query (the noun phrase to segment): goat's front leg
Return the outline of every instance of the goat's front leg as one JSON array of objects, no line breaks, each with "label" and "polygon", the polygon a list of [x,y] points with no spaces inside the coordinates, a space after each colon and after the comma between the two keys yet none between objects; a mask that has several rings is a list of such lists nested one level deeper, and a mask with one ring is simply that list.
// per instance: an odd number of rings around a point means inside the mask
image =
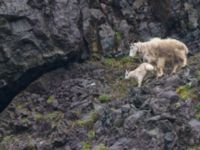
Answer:
[{"label": "goat's front leg", "polygon": [[176,74],[177,70],[179,67],[179,65],[177,63],[176,66],[175,64],[171,73],[172,74]]},{"label": "goat's front leg", "polygon": [[138,87],[141,87],[142,83],[144,77],[143,76],[139,76],[141,77],[138,77]]}]

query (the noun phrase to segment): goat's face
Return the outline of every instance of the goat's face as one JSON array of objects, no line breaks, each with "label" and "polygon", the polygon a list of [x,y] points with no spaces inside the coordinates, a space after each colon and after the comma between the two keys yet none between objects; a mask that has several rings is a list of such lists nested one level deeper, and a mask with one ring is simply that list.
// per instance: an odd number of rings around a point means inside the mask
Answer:
[{"label": "goat's face", "polygon": [[151,71],[155,70],[155,67],[153,65],[146,63],[145,62],[145,66],[146,70]]},{"label": "goat's face", "polygon": [[130,50],[129,55],[130,57],[134,57],[136,54],[138,50],[138,45],[137,47],[136,43],[131,43],[130,46]]},{"label": "goat's face", "polygon": [[126,70],[125,75],[125,79],[129,79],[129,71]]}]

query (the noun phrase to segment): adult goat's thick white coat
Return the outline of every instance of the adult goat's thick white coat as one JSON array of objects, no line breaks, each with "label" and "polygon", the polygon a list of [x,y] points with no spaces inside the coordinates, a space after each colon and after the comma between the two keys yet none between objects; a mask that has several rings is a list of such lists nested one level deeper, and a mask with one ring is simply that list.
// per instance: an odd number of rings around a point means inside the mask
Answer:
[{"label": "adult goat's thick white coat", "polygon": [[175,39],[168,38],[166,39],[154,38],[149,41],[145,42],[140,42],[132,43],[130,46],[130,51],[129,56],[134,57],[137,52],[141,54],[143,58],[143,60],[155,66],[157,70],[157,77],[159,77],[163,75],[164,73],[165,64],[168,63],[173,66],[173,68],[172,73],[176,73],[177,69],[180,67],[185,67],[187,64],[187,59],[188,49],[186,45],[180,41],[179,41]]}]

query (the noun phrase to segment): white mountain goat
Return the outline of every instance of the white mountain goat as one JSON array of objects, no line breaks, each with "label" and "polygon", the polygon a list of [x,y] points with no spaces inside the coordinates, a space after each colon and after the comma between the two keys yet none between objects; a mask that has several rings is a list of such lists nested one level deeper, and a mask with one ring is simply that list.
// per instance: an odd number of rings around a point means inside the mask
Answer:
[{"label": "white mountain goat", "polygon": [[171,65],[172,67],[173,65],[173,69],[171,73],[176,73],[176,72],[179,67],[181,68],[186,66],[187,64],[187,59],[188,49],[186,45],[180,41],[179,41],[175,39],[168,38],[166,39],[154,38],[149,41],[145,42],[140,42],[132,43],[130,46],[130,51],[129,56],[134,57],[137,52],[141,55],[142,55],[144,61],[146,61],[151,64],[155,66],[157,70],[157,78],[162,76],[164,75],[164,71],[165,65],[166,63]]},{"label": "white mountain goat", "polygon": [[155,70],[154,66],[148,63],[143,63],[139,65],[136,69],[132,71],[127,71],[126,69],[125,78],[126,79],[135,78],[138,82],[138,87],[141,87],[142,83],[142,82],[148,71],[152,71]]}]

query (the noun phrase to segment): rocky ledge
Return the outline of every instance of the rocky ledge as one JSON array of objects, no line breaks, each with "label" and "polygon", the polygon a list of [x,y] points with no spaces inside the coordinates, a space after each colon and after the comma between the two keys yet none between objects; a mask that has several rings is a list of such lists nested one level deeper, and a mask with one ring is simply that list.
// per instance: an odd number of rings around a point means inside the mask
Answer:
[{"label": "rocky ledge", "polygon": [[97,61],[93,60],[80,64],[75,63],[70,65],[66,68],[61,68],[44,75],[34,82],[25,90],[15,97],[12,102],[0,116],[0,149],[11,150],[109,150],[142,150],[146,149],[151,150],[183,150],[198,149],[200,142],[200,105],[199,101],[200,81],[200,67],[199,62],[200,54],[197,53],[189,58],[189,66],[181,70],[175,75],[171,76],[167,75],[155,81],[155,74],[149,74],[141,88],[137,88],[134,80],[124,81],[124,73],[126,68],[134,69],[140,60],[124,57],[116,59],[110,58],[103,58]]},{"label": "rocky ledge", "polygon": [[119,55],[127,52],[129,43],[136,40],[145,40],[154,36],[165,37],[169,36],[178,38],[185,42],[189,47],[191,51],[196,51],[200,46],[199,36],[200,34],[199,25],[200,17],[198,12],[200,0],[185,0],[181,1],[177,0],[120,0],[91,0],[87,1],[83,0],[19,0],[1,0],[0,3],[0,89],[0,109],[1,111],[8,105],[12,98],[26,87],[37,78],[44,73],[64,65],[69,62],[78,60],[87,59],[91,53],[98,53],[107,56]]}]

